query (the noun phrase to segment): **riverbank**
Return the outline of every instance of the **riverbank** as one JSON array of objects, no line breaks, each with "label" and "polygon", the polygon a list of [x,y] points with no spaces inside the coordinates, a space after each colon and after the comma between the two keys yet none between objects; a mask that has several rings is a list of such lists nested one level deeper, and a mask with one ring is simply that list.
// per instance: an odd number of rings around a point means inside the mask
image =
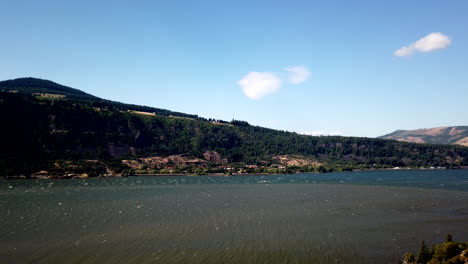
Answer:
[{"label": "riverbank", "polygon": [[148,177],[177,176],[188,176],[193,177],[208,176],[231,177],[236,177],[257,175],[261,176],[270,175],[283,175],[306,174],[319,174],[347,172],[354,172],[377,171],[395,171],[400,170],[404,171],[413,170],[468,170],[468,166],[462,166],[460,167],[452,168],[448,169],[439,167],[440,168],[417,168],[407,167],[399,168],[401,167],[387,168],[380,168],[358,169],[342,171],[334,170],[325,172],[311,171],[312,172],[297,171],[290,173],[283,172],[267,173],[268,172],[260,173],[198,173],[200,174],[192,173],[137,173],[125,175],[121,174],[107,174],[91,177],[86,174],[73,175],[73,174],[54,176],[49,175],[45,174],[39,174],[28,176],[23,175],[13,176],[4,176],[0,178],[7,179],[70,179],[103,178],[125,177],[142,176]]}]

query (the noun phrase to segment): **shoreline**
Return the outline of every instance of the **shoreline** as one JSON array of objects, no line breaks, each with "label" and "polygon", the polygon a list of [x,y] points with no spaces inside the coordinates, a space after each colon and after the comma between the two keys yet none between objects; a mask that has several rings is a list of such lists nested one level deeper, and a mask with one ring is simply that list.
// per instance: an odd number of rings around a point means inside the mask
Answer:
[{"label": "shoreline", "polygon": [[202,174],[184,173],[179,173],[139,174],[125,175],[127,176],[119,175],[104,175],[95,177],[83,176],[67,176],[57,177],[43,176],[27,177],[23,175],[17,176],[4,176],[0,177],[1,179],[10,180],[18,179],[33,180],[59,180],[80,179],[103,178],[111,178],[134,177],[162,177],[166,176],[171,177],[180,177],[178,176],[195,177],[211,176],[220,177],[231,177],[254,176],[279,175],[286,175],[309,174],[321,174],[338,173],[355,172],[378,171],[396,171],[425,170],[468,170],[468,167],[465,166],[457,168],[381,168],[361,169],[357,169],[350,171],[317,172],[306,172],[284,173],[237,173],[233,174],[217,173],[206,173]]}]

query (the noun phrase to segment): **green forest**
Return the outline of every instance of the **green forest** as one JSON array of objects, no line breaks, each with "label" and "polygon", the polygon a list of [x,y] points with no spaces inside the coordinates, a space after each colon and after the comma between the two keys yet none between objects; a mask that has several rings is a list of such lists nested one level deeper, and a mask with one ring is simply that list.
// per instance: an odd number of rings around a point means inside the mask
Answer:
[{"label": "green forest", "polygon": [[440,244],[430,246],[424,241],[421,242],[418,253],[416,255],[411,252],[406,253],[404,257],[404,263],[411,264],[464,264],[468,262],[468,243],[460,242],[455,242],[451,235],[447,235],[445,241]]},{"label": "green forest", "polygon": [[[2,125],[0,141],[0,176],[30,175],[42,170],[53,171],[57,174],[64,174],[62,163],[72,164],[76,171],[85,172],[92,176],[98,176],[110,171],[117,173],[132,173],[129,167],[121,162],[123,160],[183,154],[204,160],[206,151],[218,153],[224,161],[209,161],[202,172],[216,171],[223,163],[237,167],[250,164],[259,166],[253,172],[272,172],[263,168],[270,168],[275,162],[273,157],[280,155],[296,155],[313,158],[320,166],[315,165],[285,168],[288,172],[307,171],[321,172],[376,168],[407,167],[432,167],[455,168],[468,165],[468,147],[445,145],[419,144],[372,138],[329,136],[317,137],[270,129],[252,125],[244,121],[234,120],[230,121],[216,120],[156,108],[120,103],[98,98],[78,90],[44,80],[27,78],[0,82],[0,121]],[[196,168],[185,168],[185,172],[194,172]]]}]

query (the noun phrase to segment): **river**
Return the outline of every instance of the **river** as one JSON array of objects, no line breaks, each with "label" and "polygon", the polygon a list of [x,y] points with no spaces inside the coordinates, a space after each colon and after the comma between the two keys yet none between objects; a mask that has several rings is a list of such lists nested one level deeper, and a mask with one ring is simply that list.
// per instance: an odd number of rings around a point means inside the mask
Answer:
[{"label": "river", "polygon": [[398,263],[406,251],[416,252],[422,238],[430,244],[442,242],[446,234],[452,234],[455,240],[468,240],[468,170],[393,170],[320,174],[241,176],[167,176],[54,180],[0,180],[0,258],[3,263],[269,263]]}]

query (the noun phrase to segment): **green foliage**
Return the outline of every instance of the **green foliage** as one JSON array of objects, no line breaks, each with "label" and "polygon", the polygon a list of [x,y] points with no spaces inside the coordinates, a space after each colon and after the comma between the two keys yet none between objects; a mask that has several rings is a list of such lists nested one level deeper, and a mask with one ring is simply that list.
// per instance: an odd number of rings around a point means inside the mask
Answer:
[{"label": "green foliage", "polygon": [[194,173],[196,174],[194,175],[206,175],[207,171],[205,168],[197,168]]},{"label": "green foliage", "polygon": [[428,248],[424,241],[422,241],[418,255],[415,260],[413,253],[405,253],[405,262],[410,263],[415,263],[413,262],[424,264],[464,264],[468,259],[468,243],[458,242],[454,242],[451,235],[447,235],[445,242],[441,244],[433,246],[431,251],[428,251]]},{"label": "green foliage", "polygon": [[230,123],[233,125],[237,126],[241,126],[242,128],[242,126],[247,127],[245,126],[250,126],[250,124],[248,122],[239,120],[235,120],[233,119]]},{"label": "green foliage", "polygon": [[[131,105],[104,100],[74,89],[44,80],[27,78],[0,82],[0,91],[18,91],[17,93],[0,92],[0,121],[3,125],[0,140],[0,176],[26,174],[30,174],[42,169],[49,169],[55,160],[63,159],[72,160],[101,160],[111,169],[117,172],[128,172],[129,168],[120,163],[120,159],[153,156],[165,156],[186,153],[202,159],[205,151],[215,151],[231,163],[256,164],[272,163],[272,157],[279,155],[300,155],[314,158],[325,165],[317,167],[289,167],[283,170],[275,169],[278,173],[292,173],[302,171],[326,172],[376,168],[387,168],[396,166],[425,167],[434,166],[455,167],[461,165],[468,165],[468,148],[460,146],[419,144],[369,138],[327,136],[317,137],[253,126],[244,121],[233,120],[229,123],[221,120],[215,120],[217,124],[197,116],[148,107]],[[67,97],[59,100],[39,100],[30,94],[39,92],[62,94]],[[132,110],[156,113],[156,115],[142,115],[130,113],[126,110]],[[271,172],[271,169],[255,169],[251,173]],[[103,174],[99,171],[93,174]]]},{"label": "green foliage", "polygon": [[58,84],[54,82],[46,80],[34,78],[19,78],[17,79],[4,81],[0,81],[0,91],[15,91],[21,94],[30,95],[34,93],[46,93],[64,95],[66,96],[66,100],[82,103],[94,107],[109,109],[130,110],[154,113],[165,116],[177,116],[198,119],[198,115],[193,115],[170,111],[168,110],[145,106],[128,104],[102,99],[79,90]]},{"label": "green foliage", "polygon": [[415,263],[416,259],[415,255],[412,253],[409,252],[405,254],[405,262],[408,263]]},{"label": "green foliage", "polygon": [[467,244],[466,243],[458,242],[446,242],[444,243],[436,246],[435,249],[435,253],[433,258],[440,263],[440,262],[444,261],[448,261],[450,260],[451,262],[455,261],[454,257],[458,256],[461,252],[467,248]]},{"label": "green foliage", "polygon": [[446,237],[445,242],[454,242],[452,237],[449,233]]},{"label": "green foliage", "polygon": [[424,240],[421,243],[419,252],[418,253],[416,260],[417,263],[426,263],[431,260],[432,256]]}]

